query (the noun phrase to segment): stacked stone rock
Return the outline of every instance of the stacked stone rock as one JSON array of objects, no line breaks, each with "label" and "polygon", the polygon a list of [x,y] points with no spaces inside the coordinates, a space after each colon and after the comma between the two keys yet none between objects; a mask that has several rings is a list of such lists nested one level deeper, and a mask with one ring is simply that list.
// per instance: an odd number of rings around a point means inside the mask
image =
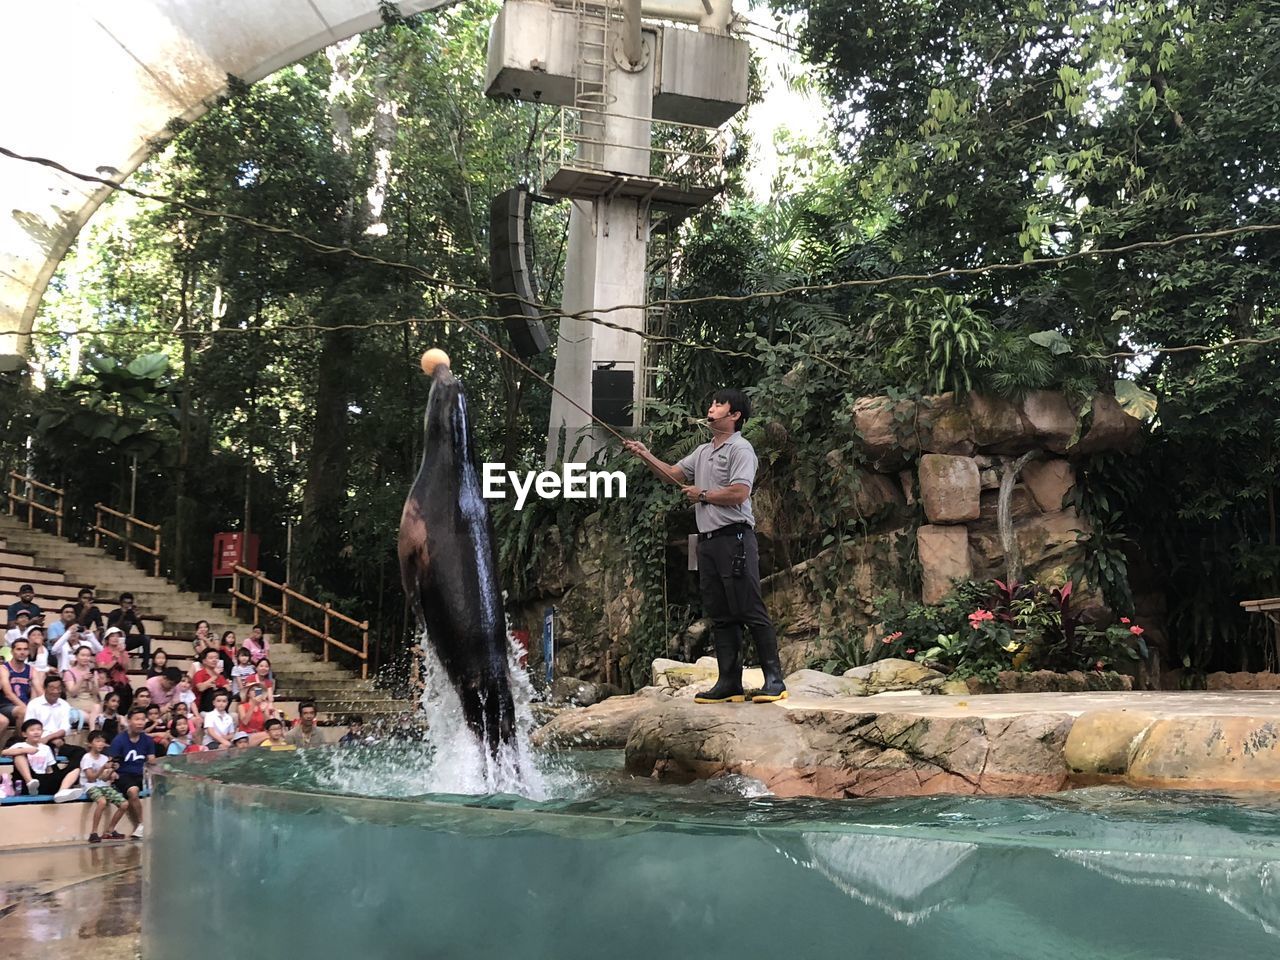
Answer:
[{"label": "stacked stone rock", "polygon": [[1018,403],[973,393],[962,398],[950,393],[913,402],[867,396],[854,403],[854,423],[863,448],[879,476],[896,472],[908,505],[919,497],[927,522],[917,529],[917,543],[923,571],[922,602],[937,603],[948,593],[954,580],[1001,575],[1005,556],[996,527],[996,508],[1001,475],[1017,457],[1034,450],[1039,455],[1023,467],[1011,503],[1015,537],[1028,571],[1042,579],[1063,579],[1087,523],[1064,500],[1076,482],[1072,459],[1099,451],[1129,449],[1141,432],[1141,421],[1126,415],[1112,395],[1094,394],[1090,427],[1073,443],[1079,413],[1060,392],[1034,391]]}]

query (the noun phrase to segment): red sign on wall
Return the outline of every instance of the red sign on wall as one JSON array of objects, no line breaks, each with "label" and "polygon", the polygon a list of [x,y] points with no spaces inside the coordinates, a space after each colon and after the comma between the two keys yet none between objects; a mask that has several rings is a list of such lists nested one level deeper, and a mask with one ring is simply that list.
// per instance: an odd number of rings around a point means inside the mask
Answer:
[{"label": "red sign on wall", "polygon": [[213,578],[233,576],[235,565],[238,563],[252,570],[258,570],[258,564],[260,537],[256,534],[249,534],[246,541],[246,535],[241,532],[226,532],[215,534],[213,540]]}]

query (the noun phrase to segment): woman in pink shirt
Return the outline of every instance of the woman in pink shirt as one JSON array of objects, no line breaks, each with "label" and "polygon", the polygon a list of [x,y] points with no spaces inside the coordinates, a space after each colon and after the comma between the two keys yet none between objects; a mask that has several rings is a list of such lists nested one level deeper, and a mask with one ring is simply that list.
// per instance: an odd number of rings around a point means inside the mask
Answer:
[{"label": "woman in pink shirt", "polygon": [[262,626],[255,624],[247,638],[242,643],[242,648],[249,650],[252,661],[255,665],[269,655],[269,643],[264,635]]},{"label": "woman in pink shirt", "polygon": [[81,713],[83,727],[90,730],[95,729],[97,717],[102,712],[102,701],[93,662],[93,649],[87,645],[81,645],[76,649],[72,665],[61,674],[65,684],[65,697],[70,706]]}]

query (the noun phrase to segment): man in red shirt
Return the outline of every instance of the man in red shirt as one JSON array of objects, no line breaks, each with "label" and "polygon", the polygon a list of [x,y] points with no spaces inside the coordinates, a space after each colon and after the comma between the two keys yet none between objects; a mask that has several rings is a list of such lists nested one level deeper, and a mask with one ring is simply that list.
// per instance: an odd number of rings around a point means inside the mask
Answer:
[{"label": "man in red shirt", "polygon": [[198,695],[201,712],[207,712],[213,709],[213,697],[217,689],[229,689],[229,679],[223,674],[219,651],[214,647],[205,650],[201,658],[201,667],[192,678],[192,684]]}]

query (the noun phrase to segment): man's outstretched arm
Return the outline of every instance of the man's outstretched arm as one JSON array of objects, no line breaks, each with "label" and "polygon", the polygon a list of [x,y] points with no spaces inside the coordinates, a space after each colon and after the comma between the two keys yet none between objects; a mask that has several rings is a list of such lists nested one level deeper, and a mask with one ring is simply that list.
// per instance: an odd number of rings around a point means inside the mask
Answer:
[{"label": "man's outstretched arm", "polygon": [[688,479],[682,469],[678,466],[669,464],[661,460],[649,451],[645,444],[637,440],[627,440],[623,443],[625,449],[641,459],[651,471],[661,479],[684,485]]}]

